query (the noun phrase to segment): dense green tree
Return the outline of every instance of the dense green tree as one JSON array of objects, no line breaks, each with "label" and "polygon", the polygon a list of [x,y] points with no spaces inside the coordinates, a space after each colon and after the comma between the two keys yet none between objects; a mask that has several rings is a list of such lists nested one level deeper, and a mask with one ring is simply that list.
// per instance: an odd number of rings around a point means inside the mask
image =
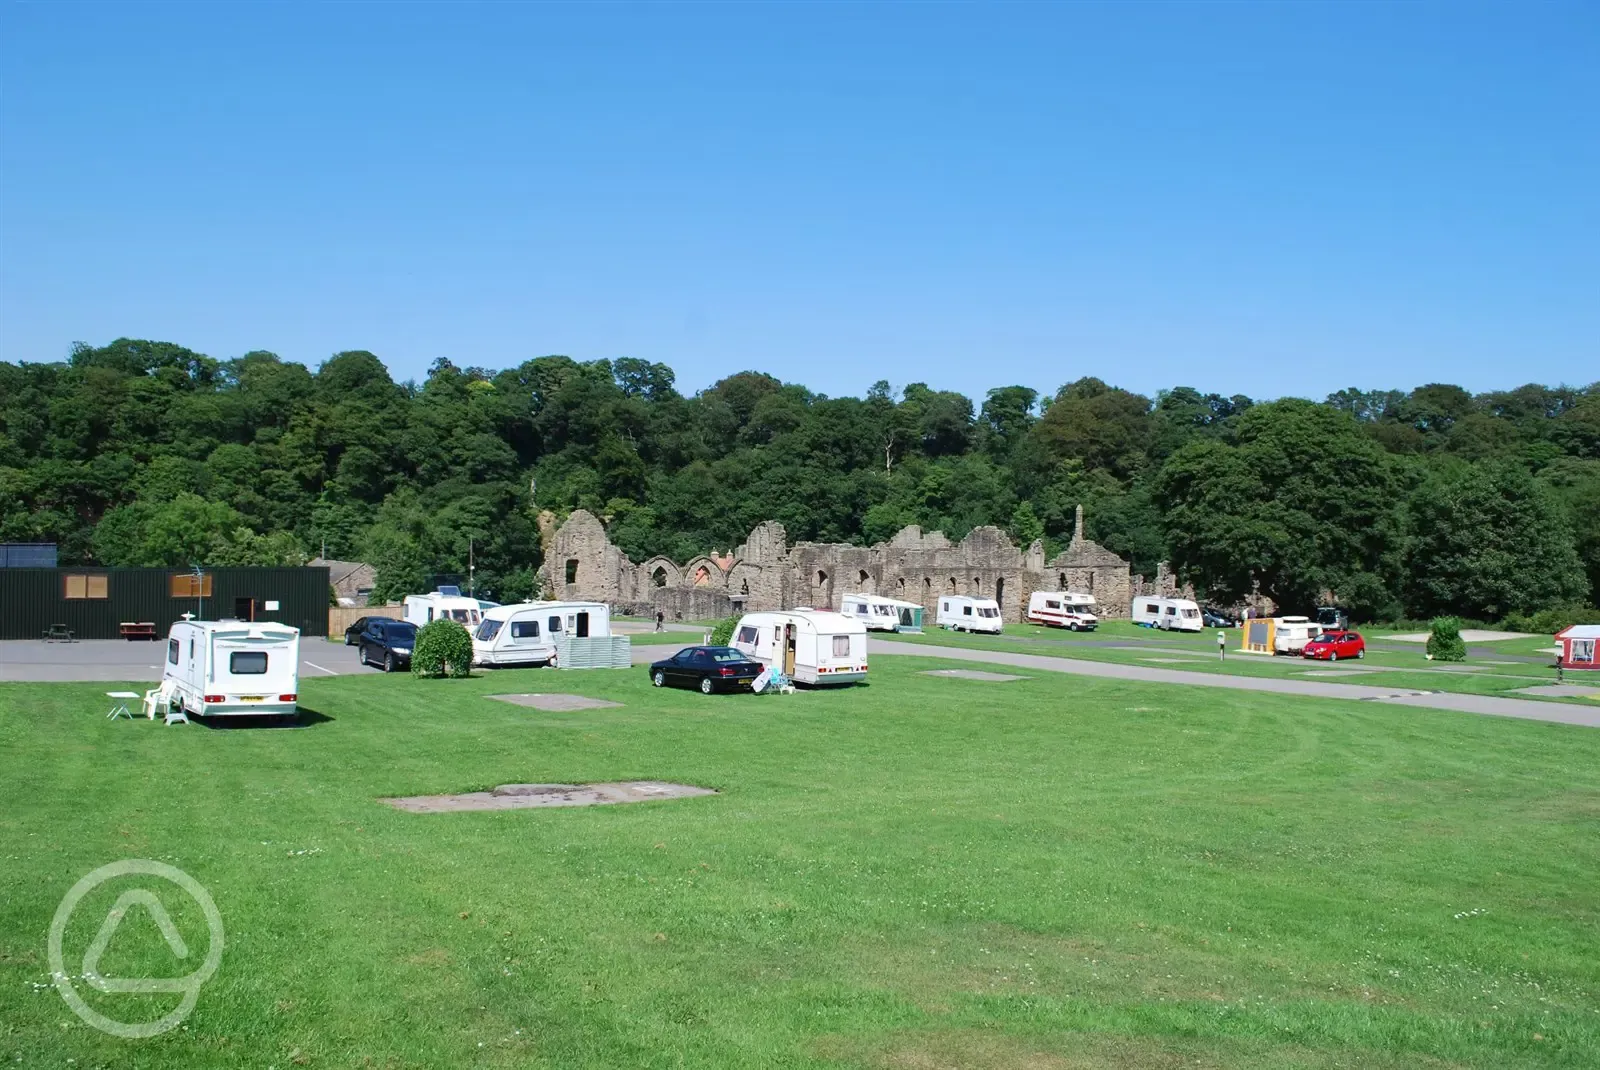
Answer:
[{"label": "dense green tree", "polygon": [[1549,492],[1519,467],[1503,464],[1459,465],[1433,475],[1414,491],[1406,506],[1404,563],[1408,605],[1422,615],[1457,613],[1474,619],[1495,620],[1512,613],[1525,613],[1588,595],[1588,584],[1579,561],[1567,520]]},{"label": "dense green tree", "polygon": [[1335,591],[1357,574],[1377,568],[1386,536],[1391,529],[1397,479],[1391,463],[1346,413],[1306,401],[1289,400],[1256,406],[1241,416],[1234,433],[1224,440],[1195,441],[1176,452],[1163,468],[1155,485],[1155,502],[1165,516],[1173,562],[1181,574],[1196,581],[1215,597],[1240,598],[1257,588],[1283,606],[1306,609],[1328,589]]},{"label": "dense green tree", "polygon": [[[1218,600],[1260,588],[1297,608],[1328,590],[1365,616],[1454,610],[1480,616],[1515,600],[1478,572],[1504,568],[1500,558],[1462,548],[1491,542],[1482,532],[1445,547],[1446,534],[1473,526],[1456,515],[1440,532],[1423,529],[1467,464],[1494,473],[1505,510],[1555,519],[1535,554],[1565,580],[1517,579],[1533,602],[1574,590],[1563,545],[1575,556],[1594,598],[1600,571],[1600,387],[1526,385],[1476,396],[1447,383],[1411,391],[1344,389],[1321,404],[1287,400],[1266,405],[1181,385],[1149,399],[1090,377],[1072,381],[1047,400],[1023,385],[991,389],[976,412],[970,398],[923,383],[874,383],[864,397],[826,397],[758,371],[740,371],[689,397],[679,392],[671,368],[634,357],[589,361],[543,355],[494,372],[440,357],[419,384],[395,382],[377,355],[359,349],[334,354],[313,370],[261,350],[220,361],[172,343],[121,338],[104,346],[77,345],[61,363],[0,364],[0,540],[57,542],[62,562],[169,565],[290,562],[312,554],[368,558],[380,569],[380,593],[398,595],[447,578],[502,600],[532,593],[540,560],[539,510],[591,509],[633,559],[731,549],[762,519],[780,519],[793,539],[880,542],[911,523],[959,538],[981,523],[1001,526],[1025,543],[1040,534],[1052,554],[1070,539],[1076,507],[1086,508],[1088,534],[1148,575],[1164,557]],[[1450,567],[1417,566],[1430,538],[1456,557]]]}]

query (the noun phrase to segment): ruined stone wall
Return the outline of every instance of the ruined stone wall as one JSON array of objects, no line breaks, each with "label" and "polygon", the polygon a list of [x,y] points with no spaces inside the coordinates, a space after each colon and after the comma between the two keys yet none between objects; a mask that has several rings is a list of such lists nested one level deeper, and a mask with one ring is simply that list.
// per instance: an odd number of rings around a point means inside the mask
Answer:
[{"label": "ruined stone wall", "polygon": [[597,518],[579,509],[550,537],[545,569],[551,588],[559,597],[613,602],[628,612],[651,616],[661,610],[670,619],[705,619],[743,610],[770,610],[807,606],[837,610],[845,593],[876,593],[922,604],[932,621],[939,595],[950,593],[995,598],[1006,621],[1019,621],[1033,591],[1067,589],[1094,593],[1106,617],[1127,617],[1134,589],[1127,562],[1082,536],[1082,520],[1069,548],[1047,565],[1041,542],[1022,550],[999,528],[982,525],[954,544],[941,532],[924,532],[914,525],[903,529],[887,542],[870,547],[803,542],[790,547],[782,524],[768,520],[753,530],[746,542],[726,554],[709,553],[682,565],[657,557],[636,566],[611,544]]}]

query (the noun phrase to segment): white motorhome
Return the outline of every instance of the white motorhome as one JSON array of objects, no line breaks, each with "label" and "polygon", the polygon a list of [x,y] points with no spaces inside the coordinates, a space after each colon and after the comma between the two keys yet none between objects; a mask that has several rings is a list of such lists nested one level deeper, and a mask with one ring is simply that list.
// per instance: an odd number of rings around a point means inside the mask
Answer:
[{"label": "white motorhome", "polygon": [[1306,645],[1313,639],[1321,635],[1324,630],[1323,625],[1304,616],[1282,616],[1274,619],[1273,638],[1274,653],[1281,655],[1286,654],[1298,656],[1302,654]]},{"label": "white motorhome", "polygon": [[462,595],[458,587],[443,586],[428,594],[405,596],[403,619],[419,628],[438,619],[452,619],[462,624],[470,630],[476,628],[482,617],[482,606],[477,599]]},{"label": "white motorhome", "polygon": [[564,636],[582,638],[610,636],[610,607],[604,603],[547,601],[496,606],[483,612],[481,621],[473,632],[474,664],[489,666],[551,664],[556,657],[558,640]]},{"label": "white motorhome", "polygon": [[842,595],[840,613],[861,620],[869,630],[897,631],[902,630],[920,630],[921,605],[878,595],[856,593]]},{"label": "white motorhome", "polygon": [[1003,630],[1003,624],[998,604],[994,599],[945,594],[939,596],[936,623],[941,628],[964,631],[997,634]]},{"label": "white motorhome", "polygon": [[1072,631],[1095,630],[1099,620],[1096,614],[1097,604],[1093,596],[1074,592],[1033,592],[1024,618],[1029,622],[1042,625],[1065,628]]},{"label": "white motorhome", "polygon": [[843,685],[865,680],[868,671],[866,626],[860,619],[829,611],[797,609],[788,611],[748,613],[742,616],[735,629],[730,645],[748,656],[782,672],[795,681],[815,685]]},{"label": "white motorhome", "polygon": [[1132,620],[1135,624],[1172,631],[1199,632],[1203,630],[1204,624],[1198,604],[1188,599],[1141,596],[1133,600],[1131,611]]},{"label": "white motorhome", "polygon": [[171,703],[190,715],[293,715],[297,708],[300,631],[294,627],[270,623],[189,620],[171,625],[163,669],[163,689],[170,697]]}]

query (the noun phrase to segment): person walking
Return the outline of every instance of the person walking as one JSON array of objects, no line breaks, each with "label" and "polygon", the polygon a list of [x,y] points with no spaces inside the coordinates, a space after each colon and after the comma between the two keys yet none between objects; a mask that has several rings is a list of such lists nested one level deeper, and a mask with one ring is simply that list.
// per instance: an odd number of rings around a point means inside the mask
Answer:
[{"label": "person walking", "polygon": [[661,611],[658,611],[656,615],[655,624],[655,630],[658,634],[663,631],[664,615]]}]

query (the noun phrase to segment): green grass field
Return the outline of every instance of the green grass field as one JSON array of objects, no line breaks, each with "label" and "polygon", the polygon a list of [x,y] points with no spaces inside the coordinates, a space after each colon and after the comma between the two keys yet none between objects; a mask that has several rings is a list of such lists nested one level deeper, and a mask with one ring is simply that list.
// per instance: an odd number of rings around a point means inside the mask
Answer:
[{"label": "green grass field", "polygon": [[[1000,684],[921,676],[936,660],[876,658],[869,687],[761,698],[650,690],[643,672],[506,671],[457,682],[368,675],[303,681],[303,703],[328,718],[303,729],[214,729],[104,720],[106,685],[0,685],[0,1063],[25,1067],[386,1067],[1309,1068],[1596,1067],[1600,1053],[1600,733],[1588,729],[1410,708],[1054,676]],[[226,925],[226,954],[184,1027],[148,1041],[113,1039],[80,1023],[49,984],[45,936],[62,895],[89,870],[127,856],[170,862],[210,889]],[[719,788],[719,797],[587,809],[415,815],[381,806],[379,796],[473,790],[507,782],[665,778]],[[106,975],[181,975],[151,925],[128,922],[100,965]],[[620,709],[546,714],[484,699],[485,694],[564,689],[623,702]],[[106,885],[72,916],[65,961],[74,973],[117,889]],[[96,1008],[131,1021],[157,1017],[176,996],[93,995]],[[208,943],[193,909],[174,916],[196,957]]]},{"label": "green grass field", "polygon": [[[1557,683],[1552,660],[1526,661],[1507,656],[1531,657],[1543,640],[1511,640],[1485,644],[1457,668],[1442,668],[1426,659],[1423,645],[1373,641],[1365,659],[1332,664],[1291,657],[1269,657],[1238,652],[1241,634],[1237,629],[1225,630],[1227,657],[1217,658],[1216,630],[1190,634],[1157,631],[1122,621],[1109,621],[1092,633],[1074,633],[1028,624],[1007,624],[1002,636],[980,635],[932,629],[921,635],[885,635],[880,638],[934,646],[955,646],[1229,675],[1315,680],[1326,678],[1303,675],[1308,672],[1376,668],[1385,670],[1364,675],[1333,678],[1333,682],[1421,690],[1529,698],[1515,692],[1523,688]],[[1595,702],[1579,697],[1546,700],[1592,706]]]}]

